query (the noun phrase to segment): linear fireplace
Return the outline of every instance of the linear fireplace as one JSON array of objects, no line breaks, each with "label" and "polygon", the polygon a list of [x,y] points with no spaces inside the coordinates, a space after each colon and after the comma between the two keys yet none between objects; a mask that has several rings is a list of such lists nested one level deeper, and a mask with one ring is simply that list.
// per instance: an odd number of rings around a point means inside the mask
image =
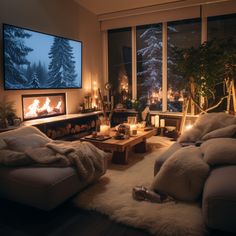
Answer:
[{"label": "linear fireplace", "polygon": [[22,106],[23,120],[27,120],[36,119],[55,116],[66,114],[66,102],[65,93],[59,93],[55,94],[40,94],[26,95],[22,95]]}]

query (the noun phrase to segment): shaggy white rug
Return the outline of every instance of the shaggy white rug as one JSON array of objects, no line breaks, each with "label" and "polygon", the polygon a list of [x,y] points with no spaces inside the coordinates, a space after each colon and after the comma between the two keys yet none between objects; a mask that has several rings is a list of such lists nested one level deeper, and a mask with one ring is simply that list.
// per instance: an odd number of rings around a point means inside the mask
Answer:
[{"label": "shaggy white rug", "polygon": [[83,209],[94,210],[107,215],[114,220],[138,228],[144,229],[153,234],[160,236],[180,236],[184,235],[201,236],[205,234],[206,232],[202,218],[200,206],[196,203],[190,203],[176,202],[172,201],[160,204],[143,201],[139,202],[132,199],[132,188],[138,185],[142,185],[149,187],[153,179],[153,169],[155,161],[161,153],[167,149],[167,147],[162,147],[170,145],[169,141],[163,142],[163,138],[158,137],[154,137],[149,140],[156,148],[144,156],[137,154],[130,156],[130,165],[119,165],[111,164],[105,176],[100,179],[99,182],[88,188],[76,196],[73,201],[75,205]]}]

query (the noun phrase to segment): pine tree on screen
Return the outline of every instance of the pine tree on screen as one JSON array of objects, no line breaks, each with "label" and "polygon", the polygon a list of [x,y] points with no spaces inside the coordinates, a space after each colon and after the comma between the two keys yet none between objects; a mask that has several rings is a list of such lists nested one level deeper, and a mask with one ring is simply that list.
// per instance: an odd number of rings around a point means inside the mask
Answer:
[{"label": "pine tree on screen", "polygon": [[32,77],[33,72],[33,68],[30,63],[27,67],[25,74],[28,81],[28,84],[30,84],[30,81]]},{"label": "pine tree on screen", "polygon": [[40,85],[38,76],[36,72],[35,71],[32,75],[32,82],[30,83],[30,87],[33,88],[40,88]]},{"label": "pine tree on screen", "polygon": [[47,69],[44,63],[43,65],[39,60],[39,64],[38,62],[36,69],[36,73],[37,73],[40,85],[40,87],[47,87],[44,85],[46,85],[48,78]]},{"label": "pine tree on screen", "polygon": [[73,49],[70,45],[68,40],[61,38],[55,37],[49,53],[49,57],[51,61],[49,65],[49,71],[48,75],[49,75],[48,81],[49,87],[55,88],[72,87],[76,87],[76,83],[75,80],[77,75],[75,73],[75,62],[73,59]]},{"label": "pine tree on screen", "polygon": [[27,38],[31,37],[31,35],[27,33],[24,29],[21,29],[10,26],[5,25],[4,36],[4,46],[5,48],[4,52],[5,68],[6,87],[11,89],[12,88],[21,88],[23,83],[27,83],[27,79],[24,74],[23,67],[21,66],[25,65],[29,65],[30,63],[26,58],[29,52],[33,51],[34,50],[30,48],[25,45],[24,39]]}]

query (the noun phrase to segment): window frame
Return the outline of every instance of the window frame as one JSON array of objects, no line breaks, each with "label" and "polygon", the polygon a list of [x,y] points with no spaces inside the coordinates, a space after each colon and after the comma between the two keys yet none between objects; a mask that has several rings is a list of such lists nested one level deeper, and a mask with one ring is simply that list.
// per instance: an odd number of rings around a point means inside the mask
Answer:
[{"label": "window frame", "polygon": [[[167,112],[167,83],[168,85],[167,76],[167,43],[168,23],[173,21],[164,21],[160,22],[155,22],[154,24],[162,24],[162,44],[163,42],[162,51],[162,90],[163,94],[162,107],[162,112]],[[136,38],[136,27],[142,25],[136,25],[131,27],[132,54],[132,99],[137,99],[137,71]],[[103,45],[103,71],[105,80],[104,83],[108,82],[108,39],[107,41],[108,30],[104,30],[106,31],[102,31]],[[208,17],[213,17],[210,15],[208,15],[201,12],[200,20],[201,24],[201,43],[207,42],[208,30],[207,32],[208,26]],[[195,115],[195,109],[193,103],[191,103],[191,112],[190,110],[191,115]],[[226,14],[225,15],[223,11],[221,14],[217,14],[214,16],[229,15],[233,13]],[[161,111],[152,111],[152,114],[159,113]],[[177,114],[180,112],[170,112],[169,113]],[[195,17],[191,18],[187,18],[186,20],[194,19]],[[203,99],[200,100],[203,102]],[[184,19],[179,19],[182,20]]]}]

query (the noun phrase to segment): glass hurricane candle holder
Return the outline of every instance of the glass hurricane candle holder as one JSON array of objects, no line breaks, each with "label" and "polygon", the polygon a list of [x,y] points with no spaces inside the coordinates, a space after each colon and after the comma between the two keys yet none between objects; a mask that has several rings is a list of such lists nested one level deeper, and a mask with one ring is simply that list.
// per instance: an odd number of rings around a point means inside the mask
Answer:
[{"label": "glass hurricane candle holder", "polygon": [[105,136],[109,136],[110,134],[110,122],[108,121],[103,121],[100,126],[100,134]]}]

